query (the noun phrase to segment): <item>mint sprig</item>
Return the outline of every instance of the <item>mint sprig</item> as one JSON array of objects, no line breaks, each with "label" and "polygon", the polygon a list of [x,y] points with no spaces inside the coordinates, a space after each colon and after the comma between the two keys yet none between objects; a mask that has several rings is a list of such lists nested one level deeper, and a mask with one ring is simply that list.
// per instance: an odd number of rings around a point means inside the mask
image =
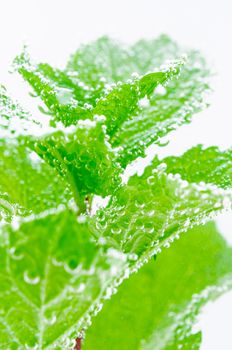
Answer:
[{"label": "mint sprig", "polygon": [[[106,37],[80,48],[70,59],[65,69],[52,68],[48,63],[34,63],[25,50],[14,61],[15,68],[30,85],[42,102],[38,109],[46,115],[32,115],[10,98],[4,86],[0,90],[0,163],[1,167],[0,188],[0,274],[1,278],[0,299],[0,349],[74,349],[76,342],[91,350],[95,344],[103,349],[153,349],[200,348],[200,334],[192,334],[192,324],[203,303],[231,288],[231,251],[221,239],[212,224],[199,229],[179,240],[183,233],[227,210],[231,210],[232,202],[232,150],[222,151],[215,147],[195,146],[179,157],[155,158],[141,176],[132,175],[126,184],[122,179],[125,169],[131,162],[144,155],[148,146],[155,143],[159,144],[171,131],[191,121],[193,115],[207,106],[203,96],[210,91],[208,83],[209,70],[199,52],[183,49],[165,35],[155,40],[141,40],[128,48]],[[130,278],[120,288],[119,294],[108,305],[91,329],[92,318],[115,293],[124,280]],[[124,335],[128,323],[134,322],[136,337]],[[105,199],[105,205],[96,209],[94,204],[98,198]],[[199,281],[194,285],[192,269],[198,273]],[[198,247],[202,254],[200,264],[196,262]],[[189,265],[190,272],[185,272],[182,265]],[[111,335],[104,341],[104,330]],[[158,261],[147,264],[154,256]],[[85,341],[81,340],[89,327]],[[120,341],[114,341],[119,331]],[[141,299],[138,309],[135,301]],[[121,324],[119,313],[124,317]],[[209,264],[213,268],[207,273]],[[163,248],[170,248],[170,254]],[[96,334],[102,335],[96,341]],[[209,255],[203,250],[204,244]]]}]

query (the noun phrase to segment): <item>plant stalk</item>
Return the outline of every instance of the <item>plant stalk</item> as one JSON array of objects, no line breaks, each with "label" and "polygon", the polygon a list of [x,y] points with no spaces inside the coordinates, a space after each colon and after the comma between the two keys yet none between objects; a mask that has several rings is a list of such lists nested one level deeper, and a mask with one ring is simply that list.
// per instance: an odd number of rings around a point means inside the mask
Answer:
[{"label": "plant stalk", "polygon": [[76,342],[74,350],[81,350],[81,344],[82,338],[78,337],[77,339],[76,337]]}]

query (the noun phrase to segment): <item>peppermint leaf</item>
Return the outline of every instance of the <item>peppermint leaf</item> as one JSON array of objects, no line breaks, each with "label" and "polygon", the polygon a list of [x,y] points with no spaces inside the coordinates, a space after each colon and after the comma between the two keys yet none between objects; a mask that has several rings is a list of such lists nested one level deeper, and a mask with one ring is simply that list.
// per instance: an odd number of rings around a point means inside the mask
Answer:
[{"label": "peppermint leaf", "polygon": [[162,254],[155,257],[136,274],[119,287],[118,293],[109,301],[107,301],[102,311],[93,322],[92,326],[87,332],[83,349],[100,348],[104,350],[109,349],[115,350],[119,348],[123,350],[131,349],[158,350],[190,349],[199,350],[202,336],[200,332],[193,329],[202,306],[231,288],[232,256],[232,250],[221,237],[214,223],[211,222],[204,226],[200,226],[189,231],[179,240],[174,242],[170,249],[164,250]]}]

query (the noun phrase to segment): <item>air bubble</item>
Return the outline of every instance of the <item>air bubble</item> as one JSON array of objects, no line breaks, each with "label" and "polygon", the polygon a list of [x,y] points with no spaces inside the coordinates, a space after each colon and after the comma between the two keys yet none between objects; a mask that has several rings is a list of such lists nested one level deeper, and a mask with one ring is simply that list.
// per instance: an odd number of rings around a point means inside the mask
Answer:
[{"label": "air bubble", "polygon": [[161,171],[165,171],[167,167],[166,163],[162,163],[157,166],[157,170]]},{"label": "air bubble", "polygon": [[99,313],[102,309],[103,308],[103,304],[101,303],[99,303],[96,307],[94,313],[95,314]]},{"label": "air bubble", "polygon": [[84,283],[80,283],[80,284],[76,290],[77,293],[80,293],[84,291],[86,287],[86,284]]},{"label": "air bubble", "polygon": [[165,95],[167,91],[165,87],[162,85],[160,84],[155,88],[154,93],[158,95],[163,96]]},{"label": "air bubble", "polygon": [[107,241],[106,238],[102,237],[99,237],[98,242],[99,245],[106,245]]},{"label": "air bubble", "polygon": [[64,265],[64,268],[66,272],[72,275],[76,275],[76,274],[80,273],[80,272],[82,268],[82,264],[76,265],[75,263],[75,268],[73,265],[72,267],[72,262],[68,263],[69,264],[65,263]]},{"label": "air bubble", "polygon": [[27,271],[25,271],[24,274],[24,281],[29,284],[34,285],[38,284],[40,280],[40,277],[38,276],[30,276],[30,273]]},{"label": "air bubble", "polygon": [[62,261],[58,261],[56,258],[52,258],[52,264],[55,266],[63,266],[63,262]]},{"label": "air bubble", "polygon": [[154,216],[155,212],[155,210],[151,210],[147,212],[146,211],[146,215],[149,217],[150,217]]},{"label": "air bubble", "polygon": [[139,74],[136,72],[134,72],[131,74],[132,78],[138,79],[139,78]]},{"label": "air bubble", "polygon": [[11,222],[12,229],[15,231],[17,231],[19,229],[20,225],[20,221],[18,217],[14,216]]},{"label": "air bubble", "polygon": [[112,228],[111,230],[112,234],[117,235],[121,233],[123,231],[121,230],[123,229],[119,228],[115,227],[117,228]]},{"label": "air bubble", "polygon": [[107,252],[107,253],[109,257],[117,259],[122,261],[126,261],[127,259],[127,258],[126,254],[123,253],[113,248],[109,248]]},{"label": "air bubble", "polygon": [[12,247],[9,249],[9,253],[12,259],[17,260],[21,260],[24,256],[19,248]]},{"label": "air bubble", "polygon": [[106,300],[111,298],[111,296],[117,292],[117,289],[116,288],[108,287],[106,290],[106,295],[105,293],[104,299],[106,299]]},{"label": "air bubble", "polygon": [[81,224],[86,222],[87,218],[85,215],[79,215],[77,219],[78,223],[80,223]]},{"label": "air bubble", "polygon": [[130,253],[129,255],[128,253],[128,260],[133,261],[137,261],[138,259],[138,255],[134,253]]},{"label": "air bubble", "polygon": [[139,104],[140,107],[148,107],[150,104],[150,102],[148,98],[147,97],[143,97],[145,98],[140,99]]},{"label": "air bubble", "polygon": [[170,247],[170,243],[169,242],[165,242],[163,246],[166,248],[169,248]]},{"label": "air bubble", "polygon": [[45,316],[45,323],[49,325],[54,325],[56,323],[57,319],[56,315],[54,314],[52,315],[50,316],[52,317],[46,318]]},{"label": "air bubble", "polygon": [[148,186],[149,185],[154,185],[155,183],[155,177],[153,176],[149,176],[147,179]]},{"label": "air bubble", "polygon": [[140,209],[144,208],[145,207],[145,203],[140,199],[139,198],[135,200],[135,206]]},{"label": "air bubble", "polygon": [[151,234],[154,233],[155,229],[153,224],[148,224],[145,226],[145,230],[146,232]]}]

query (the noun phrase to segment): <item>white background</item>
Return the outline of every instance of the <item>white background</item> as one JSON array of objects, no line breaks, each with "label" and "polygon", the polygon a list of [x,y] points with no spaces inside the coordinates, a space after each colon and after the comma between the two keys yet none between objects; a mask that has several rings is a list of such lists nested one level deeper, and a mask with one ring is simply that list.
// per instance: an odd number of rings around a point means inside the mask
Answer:
[{"label": "white background", "polygon": [[[232,6],[230,1],[222,0],[165,1],[139,0],[84,0],[80,1],[68,0],[63,1],[43,0],[0,0],[0,82],[8,86],[11,93],[24,102],[25,106],[31,107],[31,100],[27,99],[25,86],[17,76],[6,73],[13,58],[21,49],[24,42],[29,44],[30,52],[36,59],[47,61],[55,65],[63,66],[69,54],[75,51],[79,44],[95,39],[105,33],[125,42],[132,42],[142,37],[151,38],[163,33],[167,33],[183,45],[199,49],[204,53],[211,65],[217,73],[214,83],[215,90],[212,96],[212,106],[206,111],[195,117],[191,126],[185,126],[175,133],[174,138],[167,150],[177,154],[197,143],[202,143],[206,145],[217,144],[223,148],[231,146],[232,142],[231,133],[232,129],[231,112],[232,101],[231,92],[232,76],[231,72],[232,60],[231,39],[232,33]],[[232,350],[232,293],[228,293],[215,302],[208,305],[199,319],[199,324],[203,329],[203,350]],[[232,219],[230,215],[219,218],[218,224],[232,245]]]}]

